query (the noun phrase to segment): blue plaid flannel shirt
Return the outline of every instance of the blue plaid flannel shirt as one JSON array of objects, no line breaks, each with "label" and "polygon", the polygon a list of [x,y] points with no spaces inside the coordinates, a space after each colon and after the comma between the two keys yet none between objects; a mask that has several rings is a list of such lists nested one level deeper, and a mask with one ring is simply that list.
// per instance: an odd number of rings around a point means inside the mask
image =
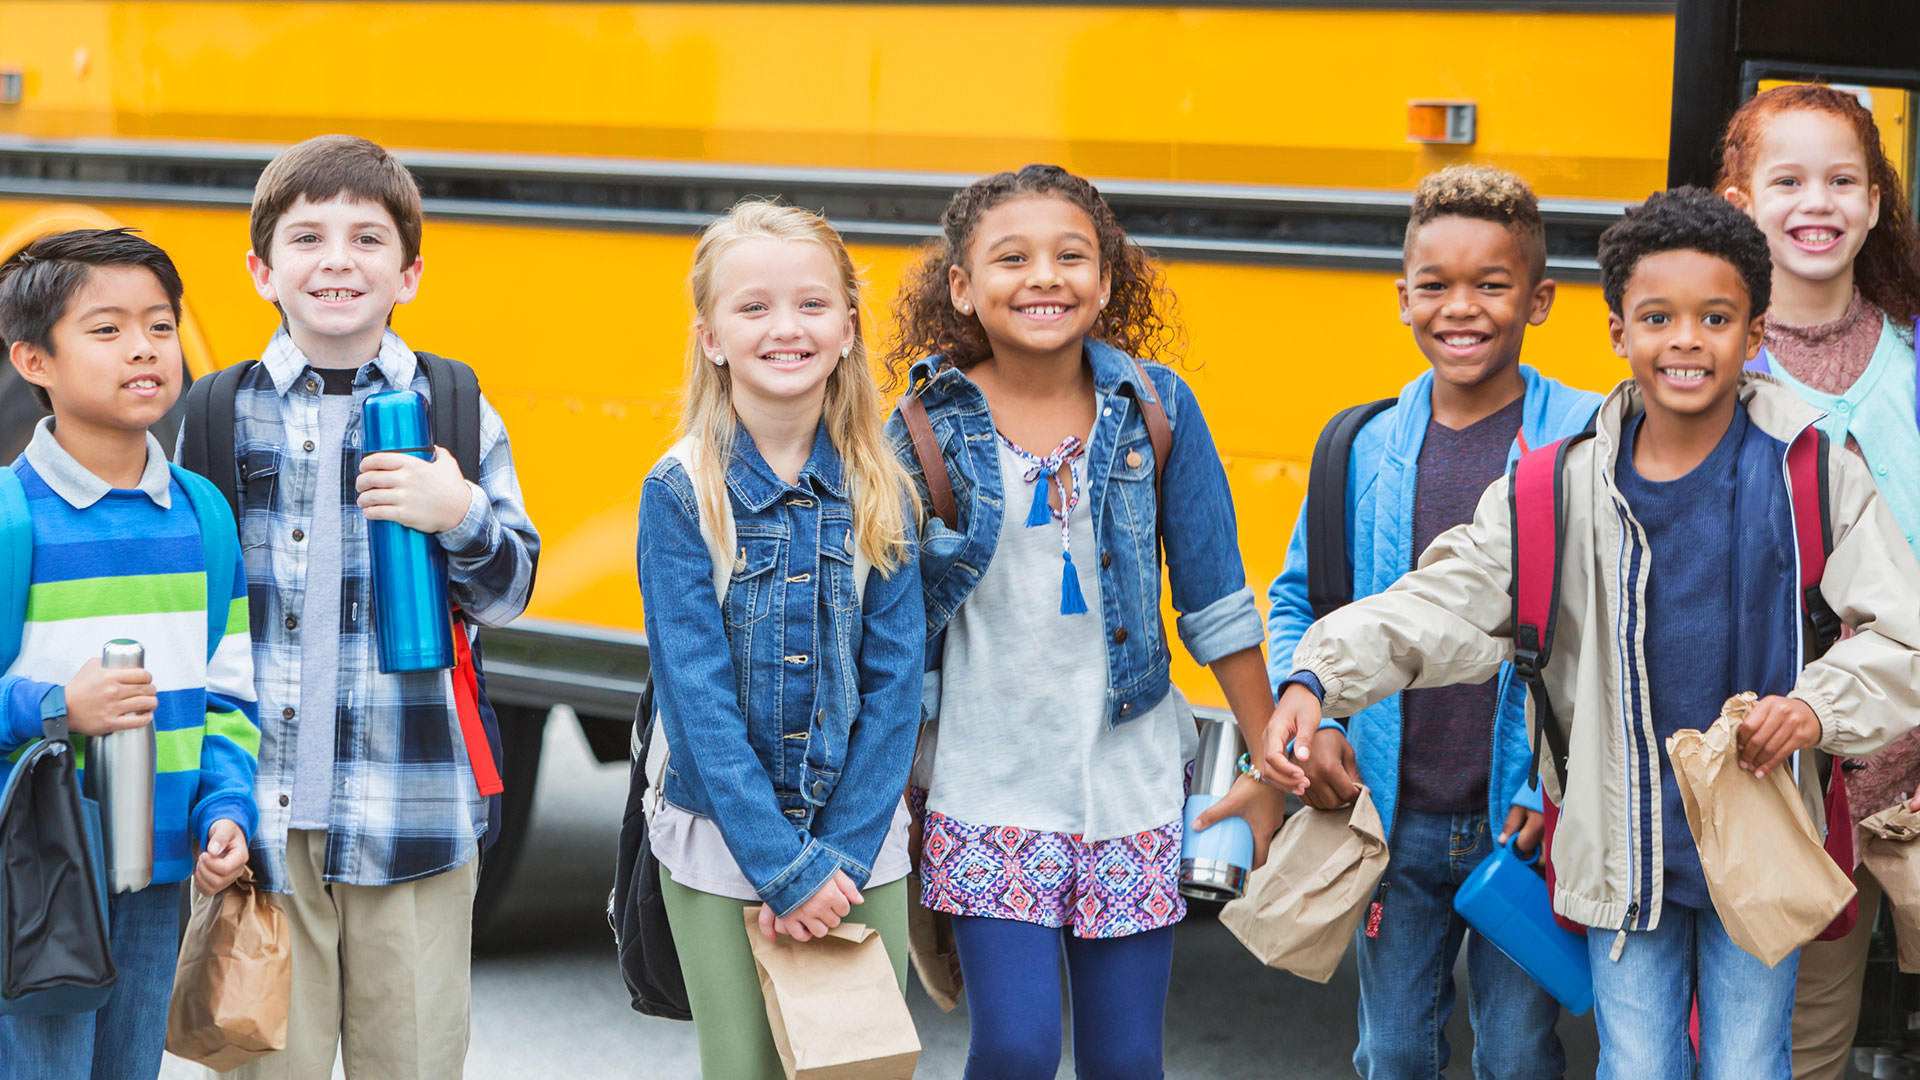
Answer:
[{"label": "blue plaid flannel shirt", "polygon": [[[325,874],[326,881],[373,887],[418,879],[458,866],[477,856],[488,818],[461,739],[449,671],[383,675],[374,661],[367,522],[355,503],[360,454],[359,404],[371,393],[406,387],[428,397],[428,380],[410,348],[389,331],[375,360],[361,369],[354,384],[355,408],[345,435],[341,476],[341,620],[334,773]],[[261,821],[253,842],[252,866],[267,890],[287,892],[286,842],[296,770],[296,722],[301,686],[298,617],[309,584],[308,573],[306,536],[316,505],[317,461],[302,449],[317,439],[322,386],[303,355],[282,329],[242,381],[236,397],[236,458],[240,470],[242,547],[246,565],[262,740],[255,789]],[[452,598],[480,625],[502,625],[523,612],[531,590],[540,539],[525,511],[504,423],[482,399],[481,475],[462,523],[438,536],[447,553]]]}]

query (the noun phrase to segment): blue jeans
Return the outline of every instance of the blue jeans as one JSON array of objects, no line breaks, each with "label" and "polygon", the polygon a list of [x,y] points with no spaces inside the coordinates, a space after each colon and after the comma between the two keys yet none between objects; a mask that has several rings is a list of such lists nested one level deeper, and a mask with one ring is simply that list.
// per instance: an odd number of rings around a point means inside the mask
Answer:
[{"label": "blue jeans", "polygon": [[107,1003],[95,1012],[61,1016],[35,1017],[0,1016],[0,1073],[40,1080],[155,1080],[161,1067],[170,996],[177,957],[181,883],[150,886],[138,892],[112,895],[109,899],[110,942],[118,976]]},{"label": "blue jeans", "polygon": [[[1629,934],[1618,962],[1608,960],[1617,933],[1595,927],[1587,936],[1593,972],[1598,1033],[1601,1046],[1598,1080],[1694,1080],[1781,1080],[1791,1075],[1791,1030],[1798,961],[1796,952],[1771,969],[1732,943],[1714,911],[1666,905],[1655,929]],[[1700,1013],[1700,1050],[1696,1057],[1689,1035],[1689,1021],[1696,994]]]},{"label": "blue jeans", "polygon": [[1377,938],[1368,938],[1364,921],[1355,938],[1361,991],[1355,1069],[1366,1080],[1434,1080],[1448,1067],[1452,1052],[1444,1031],[1455,1001],[1454,965],[1464,942],[1467,952],[1474,1037],[1473,1074],[1478,1080],[1550,1080],[1564,1075],[1566,1056],[1555,1030],[1561,1007],[1543,988],[1488,941],[1470,930],[1451,905],[1457,889],[1494,848],[1485,814],[1430,813],[1401,808],[1392,825],[1391,856],[1382,883],[1382,915]]},{"label": "blue jeans", "polygon": [[1163,1032],[1173,950],[1172,926],[1120,938],[1080,939],[1070,931],[1012,920],[956,916],[952,919],[970,1021],[970,1041],[965,1080],[1054,1080],[1061,1057],[1060,963],[1064,947],[1070,993],[1076,1073],[1083,1080],[1160,1080],[1163,1076]]}]

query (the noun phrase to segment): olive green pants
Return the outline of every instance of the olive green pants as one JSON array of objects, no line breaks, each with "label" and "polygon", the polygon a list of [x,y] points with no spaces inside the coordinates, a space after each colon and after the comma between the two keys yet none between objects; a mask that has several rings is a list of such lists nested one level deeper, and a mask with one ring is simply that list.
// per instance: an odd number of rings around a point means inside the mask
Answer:
[{"label": "olive green pants", "polygon": [[[662,866],[661,883],[672,934],[687,987],[690,1008],[694,1016],[703,1076],[711,1080],[785,1080],[775,1047],[742,913],[759,906],[679,886]],[[867,924],[878,931],[904,993],[907,975],[907,891],[905,879],[863,891],[866,900],[851,911],[848,920]]]}]

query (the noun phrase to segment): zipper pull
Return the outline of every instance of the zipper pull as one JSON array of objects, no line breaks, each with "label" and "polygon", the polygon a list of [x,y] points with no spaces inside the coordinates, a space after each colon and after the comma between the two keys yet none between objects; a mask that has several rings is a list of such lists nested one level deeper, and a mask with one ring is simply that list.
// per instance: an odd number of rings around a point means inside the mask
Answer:
[{"label": "zipper pull", "polygon": [[1380,927],[1384,912],[1384,898],[1387,888],[1387,882],[1383,879],[1379,885],[1368,909],[1366,924],[1365,936],[1370,939],[1378,939]]},{"label": "zipper pull", "polygon": [[1628,905],[1626,915],[1614,940],[1609,955],[1610,962],[1617,963],[1622,955],[1627,938],[1628,928],[1638,913],[1639,907],[1638,902],[1633,902]]}]

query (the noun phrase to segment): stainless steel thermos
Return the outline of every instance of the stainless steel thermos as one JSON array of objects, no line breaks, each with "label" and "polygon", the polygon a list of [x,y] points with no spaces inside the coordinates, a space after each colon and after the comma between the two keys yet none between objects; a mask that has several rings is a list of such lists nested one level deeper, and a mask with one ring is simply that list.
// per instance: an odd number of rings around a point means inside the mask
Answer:
[{"label": "stainless steel thermos", "polygon": [[1234,816],[1219,821],[1203,831],[1194,829],[1195,818],[1229,792],[1238,776],[1237,764],[1242,744],[1232,720],[1217,718],[1203,721],[1196,764],[1189,795],[1186,801],[1179,889],[1185,896],[1223,902],[1242,896],[1252,861],[1254,847],[1252,827],[1243,819]]},{"label": "stainless steel thermos", "polygon": [[[447,585],[446,556],[437,538],[391,521],[369,521],[376,658],[382,673],[412,672],[454,667],[455,657]],[[373,394],[364,401],[362,415],[362,453],[400,452],[431,461],[433,454],[426,404],[422,396],[409,390]]]},{"label": "stainless steel thermos", "polygon": [[[108,886],[115,893],[139,891],[152,883],[154,856],[154,806],[158,739],[152,721],[139,727],[117,731],[91,739],[85,770],[88,792],[98,801],[103,829]],[[138,642],[117,638],[104,645],[101,665],[112,670],[144,667],[144,649]]]}]

